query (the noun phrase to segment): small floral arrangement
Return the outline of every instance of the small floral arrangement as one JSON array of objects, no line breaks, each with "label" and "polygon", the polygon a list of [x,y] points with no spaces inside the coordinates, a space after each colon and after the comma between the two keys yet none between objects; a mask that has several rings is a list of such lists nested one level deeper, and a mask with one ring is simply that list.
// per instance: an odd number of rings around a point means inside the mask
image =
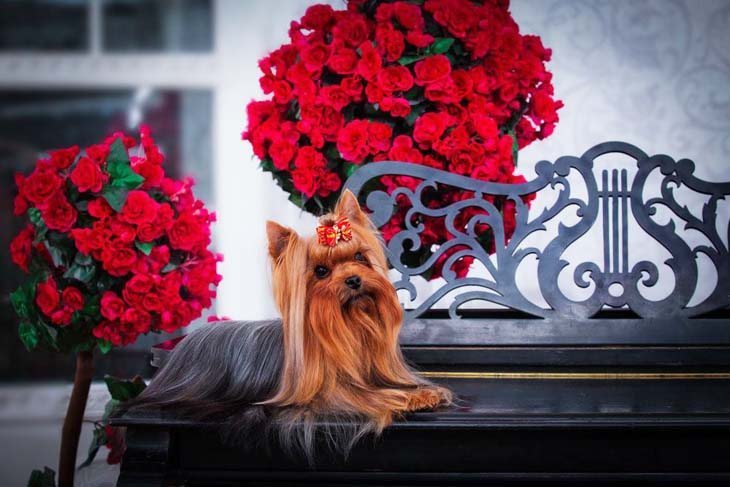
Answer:
[{"label": "small floral arrangement", "polygon": [[29,276],[10,298],[20,320],[19,335],[26,347],[31,350],[40,344],[59,351],[108,350],[113,346],[128,345],[147,332],[171,332],[187,325],[210,306],[220,277],[215,270],[220,257],[208,249],[211,240],[210,224],[216,219],[192,193],[193,180],[176,181],[165,176],[162,154],[147,129],[142,127],[139,145],[134,138],[118,133],[82,151],[77,146],[53,151],[39,161],[30,176],[16,175],[19,193],[15,199],[15,214],[27,218],[28,224],[11,242],[11,259]]},{"label": "small floral arrangement", "polygon": [[[260,86],[272,99],[248,104],[248,127],[243,137],[250,142],[262,166],[289,195],[291,202],[314,214],[321,214],[337,200],[343,182],[360,165],[390,160],[420,164],[485,181],[511,183],[525,181],[514,173],[518,149],[552,134],[562,103],[554,99],[551,75],[544,66],[552,55],[537,36],[521,35],[508,9],[508,0],[448,0],[396,1],[348,0],[346,10],[335,10],[328,5],[311,5],[301,19],[290,24],[290,41],[260,60]],[[416,265],[426,261],[436,246],[452,238],[441,219],[423,217],[425,228]],[[442,186],[428,195],[433,205],[446,205],[472,196],[459,189]],[[503,214],[508,239],[515,228],[515,205],[503,198],[492,201]],[[405,203],[382,229],[386,242],[405,226]],[[407,177],[382,177],[381,188],[391,192],[398,187],[414,188],[421,181]],[[477,227],[478,237],[488,251],[495,245],[488,225]],[[472,258],[465,256],[454,263],[456,274],[465,276]],[[465,214],[460,223],[464,227],[473,214]],[[438,267],[430,277],[441,275]]]}]

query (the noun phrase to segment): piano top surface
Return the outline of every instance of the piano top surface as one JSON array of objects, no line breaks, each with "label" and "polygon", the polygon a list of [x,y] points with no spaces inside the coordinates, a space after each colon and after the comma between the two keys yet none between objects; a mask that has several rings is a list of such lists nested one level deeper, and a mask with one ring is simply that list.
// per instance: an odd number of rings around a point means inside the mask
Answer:
[{"label": "piano top surface", "polygon": [[[665,425],[730,423],[730,373],[700,374],[671,374],[665,377],[658,374],[627,374],[617,378],[604,374],[575,374],[568,378],[557,378],[561,374],[538,373],[542,378],[529,378],[433,377],[434,381],[449,387],[457,397],[455,404],[448,408],[409,414],[404,420],[394,423],[394,428],[481,427],[523,427],[571,425]],[[194,426],[194,423],[163,416],[152,417],[127,414],[113,420],[113,424],[122,425]],[[505,377],[520,377],[519,372]]]}]

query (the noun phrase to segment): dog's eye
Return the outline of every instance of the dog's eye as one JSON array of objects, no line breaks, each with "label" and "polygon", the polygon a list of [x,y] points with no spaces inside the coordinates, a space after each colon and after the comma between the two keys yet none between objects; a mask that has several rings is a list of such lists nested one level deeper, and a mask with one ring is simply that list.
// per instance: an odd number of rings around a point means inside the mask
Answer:
[{"label": "dog's eye", "polygon": [[354,259],[359,262],[363,262],[363,263],[367,262],[367,260],[364,255],[360,252],[358,252],[354,255]]},{"label": "dog's eye", "polygon": [[315,269],[315,274],[317,278],[321,279],[325,277],[329,274],[329,269],[326,267],[321,265],[317,265]]}]

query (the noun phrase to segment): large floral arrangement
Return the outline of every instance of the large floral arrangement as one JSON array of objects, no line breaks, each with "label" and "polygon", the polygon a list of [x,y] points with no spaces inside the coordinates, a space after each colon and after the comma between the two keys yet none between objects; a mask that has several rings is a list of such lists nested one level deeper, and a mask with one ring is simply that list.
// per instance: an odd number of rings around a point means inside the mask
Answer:
[{"label": "large floral arrangement", "polygon": [[118,133],[82,151],[76,146],[50,152],[48,157],[40,158],[30,176],[16,175],[19,193],[15,200],[15,214],[28,218],[28,224],[11,243],[11,259],[30,276],[10,297],[20,319],[19,334],[28,349],[42,345],[61,351],[93,350],[96,345],[103,351],[134,342],[139,335],[157,331],[172,332],[188,324],[210,306],[220,277],[216,271],[218,256],[210,252],[210,224],[215,218],[192,193],[193,180],[174,180],[166,177],[162,166],[163,156],[147,129],[142,128],[139,145],[134,138]]},{"label": "large floral arrangement", "polygon": [[[290,41],[260,60],[261,87],[272,99],[248,104],[248,129],[242,136],[251,143],[261,165],[289,195],[290,200],[310,213],[319,214],[335,203],[344,180],[361,164],[392,160],[421,164],[486,181],[505,183],[524,181],[514,173],[518,149],[552,134],[562,102],[554,100],[550,73],[544,68],[551,55],[537,36],[521,35],[508,10],[508,0],[466,0],[380,1],[348,0],[346,10],[335,10],[327,5],[311,5],[299,22],[292,22],[289,31]],[[440,220],[424,218],[423,244],[417,260],[424,261],[430,254],[432,245],[439,245],[451,237]],[[471,196],[452,188],[442,187],[431,194],[432,204],[445,204]],[[494,201],[503,214],[508,238],[514,229],[514,202]],[[414,187],[419,181],[404,177],[383,177],[380,184],[389,192],[399,186]],[[404,206],[382,230],[386,241],[404,226]],[[477,230],[486,248],[494,245],[489,228],[482,224]],[[457,274],[464,275],[471,261],[466,257],[456,262]],[[461,222],[464,226],[472,214],[466,214]]]}]

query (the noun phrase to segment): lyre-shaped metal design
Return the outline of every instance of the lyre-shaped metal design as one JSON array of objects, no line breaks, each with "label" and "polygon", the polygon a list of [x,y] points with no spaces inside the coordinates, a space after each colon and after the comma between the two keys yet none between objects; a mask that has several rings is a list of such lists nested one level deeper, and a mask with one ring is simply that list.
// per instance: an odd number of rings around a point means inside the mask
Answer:
[{"label": "lyre-shaped metal design", "polygon": [[[457,320],[462,304],[476,300],[487,301],[549,320],[590,318],[607,305],[614,308],[627,307],[642,318],[689,318],[730,305],[730,257],[727,240],[721,237],[717,217],[718,202],[730,193],[730,183],[712,183],[695,178],[693,161],[685,159],[675,161],[667,155],[649,156],[635,146],[621,142],[607,142],[593,147],[580,157],[564,156],[554,162],[542,161],[535,166],[537,178],[521,184],[501,184],[486,182],[415,164],[388,162],[366,165],[354,173],[347,182],[347,187],[360,197],[377,227],[385,224],[394,213],[396,197],[406,197],[410,205],[405,228],[390,239],[386,251],[396,273],[395,288],[407,290],[413,301],[417,293],[412,279],[434,264],[444,252],[456,246],[460,251],[450,253],[443,270],[443,284],[413,309],[407,309],[407,320],[420,316],[446,295],[454,295],[449,311],[450,317]],[[660,273],[656,263],[644,260],[630,264],[630,218],[672,255],[665,263],[674,275],[675,286],[663,299],[649,300],[642,296],[638,286],[651,287],[656,285]],[[595,287],[589,297],[582,300],[569,299],[557,285],[558,276],[569,264],[564,258],[565,250],[597,224],[603,228],[603,262],[574,262],[573,282],[580,288]],[[445,243],[421,266],[411,268],[402,261],[404,253],[421,245],[420,233],[425,229],[412,217],[419,214],[444,219],[446,228],[455,238]],[[540,291],[548,307],[540,307],[525,297],[515,283],[518,265],[529,255],[537,256],[537,277]],[[474,197],[436,209],[423,205],[423,192],[438,185],[446,185],[474,193]],[[697,255],[701,253],[709,257],[717,272],[717,283],[707,297],[689,307],[698,279]],[[486,199],[487,194],[512,200],[516,207],[516,227],[512,236],[504,246],[504,224],[498,209]],[[402,187],[389,194],[379,188],[364,194],[363,189],[384,175],[408,176],[422,180],[414,190]],[[453,262],[463,255],[471,255],[485,267],[491,277],[458,278],[450,269]],[[634,160],[632,181],[626,166],[603,171],[596,178],[594,160],[611,153],[623,154]],[[682,187],[709,196],[699,216],[677,201],[674,187]],[[532,232],[544,230],[551,219],[559,220],[557,234],[542,249],[520,246]],[[521,197],[546,189],[557,190],[557,198],[538,214],[531,213]],[[475,237],[473,229],[477,223],[488,223],[498,244],[491,258]],[[685,228],[701,232],[710,244],[691,246],[675,228],[674,219],[685,222]],[[660,173],[660,196],[644,200],[644,191],[649,175]],[[454,226],[454,219],[469,206],[485,210],[462,228]],[[567,176],[574,171],[585,186],[587,195],[579,197],[573,190]],[[662,225],[654,217],[659,206],[667,208],[675,218]],[[575,207],[578,222],[567,224],[559,216],[567,207]],[[618,292],[608,292],[612,285]]]}]

